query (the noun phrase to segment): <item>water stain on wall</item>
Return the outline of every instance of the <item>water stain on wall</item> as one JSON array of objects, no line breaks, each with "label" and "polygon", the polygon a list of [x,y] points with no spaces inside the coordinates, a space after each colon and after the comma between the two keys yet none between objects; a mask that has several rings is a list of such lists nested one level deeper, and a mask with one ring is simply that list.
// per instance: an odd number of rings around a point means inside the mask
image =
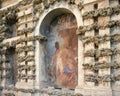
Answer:
[{"label": "water stain on wall", "polygon": [[78,66],[77,56],[78,52],[78,39],[76,34],[77,24],[76,20],[74,16],[75,15],[69,14],[64,14],[60,16],[59,16],[53,20],[51,24],[50,23],[50,28],[48,32],[47,33],[48,40],[46,44],[46,60],[45,60],[47,65],[49,77],[49,79],[51,82],[51,84],[58,87],[75,88],[77,84],[77,78],[78,74],[77,70]]}]

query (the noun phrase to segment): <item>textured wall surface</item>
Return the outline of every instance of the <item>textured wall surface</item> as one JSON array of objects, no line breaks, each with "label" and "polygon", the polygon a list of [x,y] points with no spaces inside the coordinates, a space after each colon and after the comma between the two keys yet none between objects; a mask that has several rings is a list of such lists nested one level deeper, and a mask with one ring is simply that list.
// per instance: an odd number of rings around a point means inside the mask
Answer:
[{"label": "textured wall surface", "polygon": [[120,37],[119,30],[120,32],[120,4],[119,0],[0,0],[1,7],[0,12],[0,96],[119,96],[120,92],[120,63],[119,59],[120,55],[120,51],[119,47]]}]

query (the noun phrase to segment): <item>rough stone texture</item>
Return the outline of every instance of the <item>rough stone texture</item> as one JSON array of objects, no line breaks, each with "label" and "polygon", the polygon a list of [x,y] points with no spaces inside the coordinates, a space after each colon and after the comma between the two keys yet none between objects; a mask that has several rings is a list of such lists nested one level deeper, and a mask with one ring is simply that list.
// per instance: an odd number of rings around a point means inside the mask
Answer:
[{"label": "rough stone texture", "polygon": [[12,4],[17,2],[19,0],[2,0],[3,2],[2,1],[2,6],[3,8],[11,5]]},{"label": "rough stone texture", "polygon": [[[0,0],[2,2],[0,12],[0,86],[0,96],[119,96],[120,92],[120,60],[119,62],[120,52],[116,49],[120,48],[119,32],[120,30],[120,23],[118,22],[120,18],[119,12],[118,0],[55,0]],[[88,11],[86,19],[83,14]],[[101,9],[109,8],[105,11]],[[79,34],[81,30],[84,34]],[[106,41],[107,36],[110,37]],[[101,23],[102,28],[99,27]],[[90,41],[85,41],[85,39]]]}]

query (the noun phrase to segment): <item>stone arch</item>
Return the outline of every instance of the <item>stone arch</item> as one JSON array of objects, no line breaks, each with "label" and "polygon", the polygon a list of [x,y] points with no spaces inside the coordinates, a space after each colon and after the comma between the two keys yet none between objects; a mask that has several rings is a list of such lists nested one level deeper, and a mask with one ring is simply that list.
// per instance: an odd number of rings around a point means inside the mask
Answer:
[{"label": "stone arch", "polygon": [[49,27],[49,26],[53,19],[54,19],[58,16],[62,15],[63,14],[71,14],[69,13],[73,14],[70,10],[63,8],[57,8],[53,10],[48,13],[44,18],[41,24],[40,29],[40,34],[43,35],[44,35],[44,32],[50,29],[48,29]]},{"label": "stone arch", "polygon": [[[46,10],[41,14],[37,25],[35,29],[35,35],[44,35],[44,31],[47,31],[49,27],[50,22],[56,17],[59,15],[69,13],[73,14],[75,16],[77,23],[77,27],[81,26],[82,24],[83,26],[82,17],[81,15],[78,7],[74,5],[69,5],[68,3],[64,2],[63,1],[61,5],[58,1],[57,3],[54,3],[56,4],[50,7],[50,8]],[[41,42],[36,41],[36,48],[35,55],[36,71],[36,77],[37,75],[36,81],[39,82],[40,86],[41,84],[42,86],[43,82],[47,82],[45,70],[42,69],[45,69],[45,62],[43,61],[45,57],[43,50],[44,48],[41,44]],[[78,40],[78,50],[81,45],[81,49],[79,50],[78,51],[78,72],[82,73],[79,77],[78,75],[78,86],[83,84],[83,74],[82,67],[81,68],[83,61],[83,48],[82,43],[79,37]],[[43,41],[42,43],[44,43]],[[44,77],[43,75],[44,73]],[[40,55],[41,54],[43,55]]]}]

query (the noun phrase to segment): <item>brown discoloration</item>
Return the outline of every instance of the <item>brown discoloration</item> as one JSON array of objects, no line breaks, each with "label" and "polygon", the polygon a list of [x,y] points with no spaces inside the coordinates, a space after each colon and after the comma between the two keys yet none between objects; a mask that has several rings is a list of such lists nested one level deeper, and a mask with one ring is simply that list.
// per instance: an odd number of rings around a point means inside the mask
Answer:
[{"label": "brown discoloration", "polygon": [[72,16],[74,15],[68,14],[67,15],[63,15],[58,18],[58,22],[56,26],[57,26],[57,35],[59,39],[60,37],[60,40],[55,42],[54,47],[55,47],[55,51],[53,55],[53,57],[50,68],[51,70],[50,75],[51,73],[51,76],[55,77],[54,84],[55,85],[60,86],[58,87],[62,87],[75,88],[77,84],[77,68],[78,64],[77,60],[78,46],[77,47],[78,43],[78,39],[76,34],[77,24],[75,19],[76,18]]}]

